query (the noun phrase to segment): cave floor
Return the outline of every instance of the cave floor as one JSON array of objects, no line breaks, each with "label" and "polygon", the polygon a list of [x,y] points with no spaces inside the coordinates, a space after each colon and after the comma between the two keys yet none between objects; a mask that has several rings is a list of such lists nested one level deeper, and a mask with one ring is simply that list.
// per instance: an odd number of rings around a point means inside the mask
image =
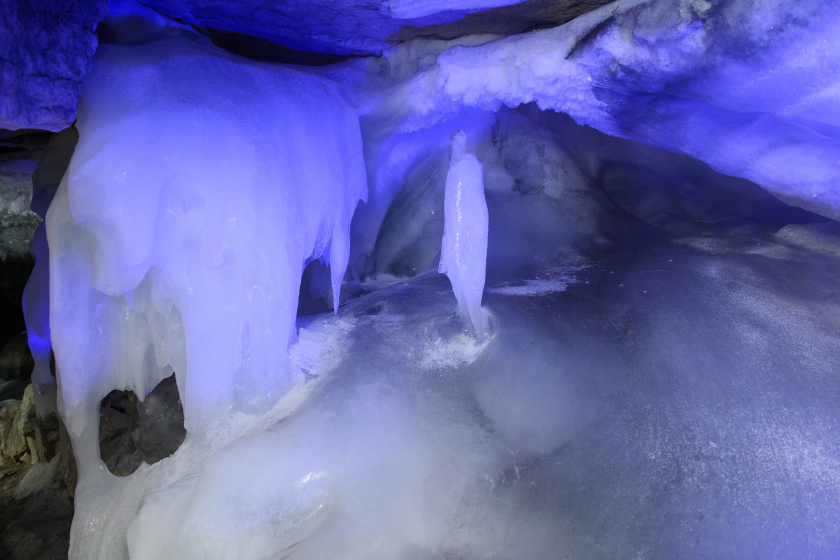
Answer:
[{"label": "cave floor", "polygon": [[[510,284],[488,283],[483,305],[494,315],[491,335],[481,340],[470,337],[454,314],[455,302],[446,277],[432,272],[386,286],[344,304],[338,313],[299,318],[300,338],[291,355],[309,373],[299,406],[282,421],[219,452],[217,465],[227,464],[202,508],[255,507],[255,500],[280,500],[312,514],[289,518],[311,520],[278,533],[294,535],[290,558],[519,559],[840,558],[840,375],[840,257],[753,239],[677,238],[594,259],[585,266],[536,268],[518,275],[488,273],[489,279],[506,277]],[[25,552],[46,526],[31,515],[43,506],[15,498],[11,485],[23,471],[5,476],[2,541]],[[57,516],[48,541],[66,543],[67,517]]]},{"label": "cave floor", "polygon": [[[397,395],[400,427],[380,428],[396,457],[412,446],[432,450],[420,458],[408,449],[402,467],[377,465],[383,482],[398,477],[387,468],[412,470],[411,462],[428,461],[433,465],[405,475],[404,484],[420,484],[426,541],[402,557],[491,558],[840,558],[840,375],[840,260],[836,255],[806,251],[755,239],[682,238],[665,241],[596,261],[552,284],[550,271],[531,284],[560,290],[535,289],[528,297],[489,284],[483,303],[494,315],[494,338],[481,344],[465,336],[453,315],[454,303],[446,277],[432,272],[372,293],[343,306],[337,319],[324,316],[302,320],[302,326],[352,321],[345,357],[320,388],[319,408],[332,396],[331,410],[376,409],[360,394]],[[336,412],[348,431],[360,416]],[[326,549],[302,547],[300,557],[315,557]],[[377,422],[360,421],[366,431]]]},{"label": "cave floor", "polygon": [[72,502],[65,487],[56,484],[49,484],[44,487],[28,488],[26,483],[20,484],[31,470],[47,471],[46,463],[42,463],[38,466],[0,467],[0,559],[17,560],[59,560],[67,558],[70,528],[73,512]]}]

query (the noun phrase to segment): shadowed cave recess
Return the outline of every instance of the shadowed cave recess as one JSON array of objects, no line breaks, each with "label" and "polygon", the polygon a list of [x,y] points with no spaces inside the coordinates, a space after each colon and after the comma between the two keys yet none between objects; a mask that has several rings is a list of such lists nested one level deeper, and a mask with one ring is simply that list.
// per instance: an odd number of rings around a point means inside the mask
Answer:
[{"label": "shadowed cave recess", "polygon": [[102,560],[761,559],[835,559],[840,554],[840,7],[820,0],[312,0],[308,2],[146,0],[0,0],[0,316],[0,558]]}]

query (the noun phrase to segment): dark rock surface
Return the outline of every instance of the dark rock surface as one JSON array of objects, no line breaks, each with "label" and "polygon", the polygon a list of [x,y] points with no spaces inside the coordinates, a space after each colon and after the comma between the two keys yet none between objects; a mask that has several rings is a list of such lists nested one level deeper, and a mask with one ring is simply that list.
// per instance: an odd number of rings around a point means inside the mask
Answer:
[{"label": "dark rock surface", "polygon": [[21,400],[6,400],[0,403],[0,461],[4,467],[14,467],[51,461],[60,450],[60,433],[58,419],[54,413],[44,417],[39,417],[36,412],[31,383],[26,387]]},{"label": "dark rock surface", "polygon": [[100,409],[99,441],[101,458],[108,468],[110,472],[118,476],[127,476],[134,472],[143,461],[142,451],[137,448],[135,441],[139,430],[138,425],[137,397],[132,391],[113,391],[103,399]]},{"label": "dark rock surface", "polygon": [[[23,315],[22,299],[24,288],[34,266],[34,258],[30,255],[22,256],[8,256],[5,261],[0,261],[0,348],[20,333],[25,330]],[[0,399],[11,398],[13,397],[0,397]],[[13,398],[21,399],[19,395]]]},{"label": "dark rock surface", "polygon": [[29,129],[13,130],[0,130],[0,162],[12,160],[26,159],[34,161],[38,160],[42,150],[49,140],[53,133],[45,130]]},{"label": "dark rock surface", "polygon": [[144,459],[148,464],[153,464],[174,453],[185,439],[186,433],[184,426],[184,414],[174,374],[159,383],[155,388],[138,407],[140,429],[137,444],[138,448],[142,451]]},{"label": "dark rock surface", "polygon": [[75,462],[69,437],[55,413],[42,418],[36,413],[32,386],[28,385],[21,402],[10,400],[0,403],[0,511],[0,558],[14,560],[58,560],[67,558],[70,528],[73,515],[73,499],[77,477]]},{"label": "dark rock surface", "polygon": [[[0,260],[4,263],[10,257],[14,259],[25,258],[31,255],[29,244],[35,230],[41,222],[41,218],[30,210],[30,203],[32,196],[32,174],[36,167],[36,159],[30,159],[26,157],[38,158],[42,146],[32,145],[28,147],[14,146],[8,147],[12,142],[0,140]],[[23,159],[13,159],[20,154]],[[13,151],[19,147],[24,151]],[[22,144],[27,144],[17,139]]]},{"label": "dark rock surface", "polygon": [[0,128],[10,129],[33,128],[57,131],[67,127],[74,122],[81,82],[88,70],[97,42],[94,30],[97,23],[107,12],[109,2],[102,0],[4,0],[0,5],[0,71],[3,77],[0,83]]},{"label": "dark rock surface", "polygon": [[557,26],[615,0],[527,0],[518,4],[496,8],[468,15],[454,22],[428,25],[424,26],[407,25],[386,40],[393,43],[405,41],[417,37],[432,37],[448,40],[472,34],[486,33],[488,34],[509,35]]},{"label": "dark rock surface", "polygon": [[20,332],[9,340],[0,350],[0,380],[25,380],[28,384],[28,379],[34,366],[34,362],[29,349],[25,332]]},{"label": "dark rock surface", "polygon": [[143,461],[153,464],[174,453],[185,439],[184,416],[174,374],[159,383],[141,403],[132,391],[113,391],[103,399],[100,410],[100,425],[99,432],[100,454],[110,472],[118,476],[127,476],[134,472]]},{"label": "dark rock surface", "polygon": [[509,34],[558,25],[612,0],[531,0],[512,6],[482,11],[452,10],[413,19],[399,19],[391,16],[386,2],[359,0],[312,0],[308,2],[272,2],[264,0],[224,1],[208,3],[195,3],[182,0],[150,0],[147,4],[162,13],[191,25],[251,35],[282,44],[296,50],[344,54],[377,54],[389,44],[420,36],[452,38],[472,34],[488,33]]}]

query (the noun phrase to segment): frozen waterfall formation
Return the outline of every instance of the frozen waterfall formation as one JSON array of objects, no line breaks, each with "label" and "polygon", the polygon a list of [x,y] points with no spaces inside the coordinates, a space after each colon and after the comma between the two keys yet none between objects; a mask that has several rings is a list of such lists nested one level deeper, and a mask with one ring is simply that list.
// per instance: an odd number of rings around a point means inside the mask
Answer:
[{"label": "frozen waterfall formation", "polygon": [[[141,398],[175,370],[190,438],[213,442],[224,429],[224,420],[236,412],[259,413],[273,405],[290,384],[287,347],[294,334],[298,286],[303,265],[318,257],[330,265],[336,304],[349,253],[349,224],[357,201],[367,196],[359,121],[333,82],[292,70],[249,63],[181,39],[169,39],[139,47],[102,47],[83,90],[78,121],[79,141],[68,170],[49,209],[46,221],[50,252],[50,326],[60,380],[60,409],[74,444],[79,477],[71,558],[119,558],[130,518],[105,515],[101,496],[141,482],[117,480],[101,467],[98,446],[98,402],[115,387],[133,391]],[[122,542],[116,549],[105,545],[115,538]]]},{"label": "frozen waterfall formation", "polygon": [[[333,309],[337,309],[348,263],[354,279],[363,276],[394,198],[410,182],[431,209],[437,202],[434,180],[449,148],[440,270],[449,276],[461,315],[481,335],[487,331],[488,315],[481,307],[488,245],[487,190],[514,190],[515,179],[487,148],[489,136],[517,130],[526,115],[500,109],[531,103],[560,112],[601,131],[698,158],[723,173],[755,181],[787,202],[836,218],[840,202],[837,38],[840,30],[836,9],[813,2],[708,2],[701,0],[619,0],[556,28],[510,37],[472,36],[446,42],[419,38],[388,50],[383,56],[305,70],[250,61],[185,37],[167,37],[136,46],[101,45],[81,91],[76,150],[46,215],[46,228],[32,242],[39,259],[26,296],[31,343],[38,365],[33,381],[49,385],[49,349],[56,351],[58,407],[71,437],[80,473],[70,553],[72,559],[281,558],[325,524],[331,505],[321,458],[334,456],[342,441],[323,439],[309,447],[295,443],[327,432],[283,425],[305,436],[284,439],[269,431],[281,413],[302,399],[303,375],[290,365],[301,272],[314,259],[329,267]],[[98,450],[98,403],[113,389],[132,390],[141,398],[175,371],[189,436],[175,455],[119,480],[103,467]],[[540,185],[549,198],[585,183],[580,168],[599,169],[594,155]],[[387,2],[396,14],[421,17],[425,3]],[[387,389],[364,393],[371,408],[389,400]],[[509,3],[488,0],[458,2],[464,10]],[[309,426],[329,426],[330,415],[316,410]],[[550,156],[560,169],[572,156],[558,151]],[[430,264],[426,247],[416,259],[420,271]],[[397,426],[402,416],[385,409],[382,416]],[[419,458],[416,488],[427,483]],[[331,485],[337,500],[348,499],[337,482]],[[383,451],[395,438],[363,449]],[[421,542],[423,530],[411,525],[410,536]],[[372,472],[362,457],[358,472]]]},{"label": "frozen waterfall formation", "polygon": [[485,281],[489,216],[485,199],[482,166],[474,154],[466,153],[466,136],[460,129],[452,138],[449,170],[446,178],[445,199],[445,227],[443,235],[439,271],[449,276],[458,304],[459,315],[471,324],[477,335],[481,336],[487,332],[487,312],[481,308],[481,304]]}]

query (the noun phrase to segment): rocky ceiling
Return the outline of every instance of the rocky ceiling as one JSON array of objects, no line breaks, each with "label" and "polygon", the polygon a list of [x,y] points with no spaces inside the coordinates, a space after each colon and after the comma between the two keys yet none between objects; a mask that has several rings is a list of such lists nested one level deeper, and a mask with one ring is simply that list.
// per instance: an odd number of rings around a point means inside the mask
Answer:
[{"label": "rocky ceiling", "polygon": [[[507,35],[559,25],[613,0],[529,0],[511,5],[509,0],[461,0],[453,2],[419,2],[412,0],[310,0],[297,2],[264,0],[216,0],[200,2],[181,0],[148,0],[145,5],[207,35],[224,48],[263,60],[286,60],[291,52],[303,51],[309,55],[297,57],[298,62],[320,64],[336,61],[331,55],[367,55],[380,53],[385,46],[421,36],[449,39],[465,35],[485,33]],[[27,128],[56,131],[68,127],[74,120],[80,86],[97,45],[96,25],[112,10],[126,10],[127,2],[100,0],[0,0],[0,129],[13,130]]]},{"label": "rocky ceiling", "polygon": [[378,54],[386,45],[420,36],[430,36],[447,39],[473,34],[489,33],[507,35],[559,25],[613,0],[530,0],[487,10],[447,9],[445,5],[457,5],[463,2],[427,2],[435,12],[421,17],[395,17],[392,2],[376,0],[313,0],[305,2],[254,0],[227,0],[197,3],[184,0],[146,0],[145,4],[166,15],[191,25],[248,34],[272,41],[298,50],[342,54]]}]

